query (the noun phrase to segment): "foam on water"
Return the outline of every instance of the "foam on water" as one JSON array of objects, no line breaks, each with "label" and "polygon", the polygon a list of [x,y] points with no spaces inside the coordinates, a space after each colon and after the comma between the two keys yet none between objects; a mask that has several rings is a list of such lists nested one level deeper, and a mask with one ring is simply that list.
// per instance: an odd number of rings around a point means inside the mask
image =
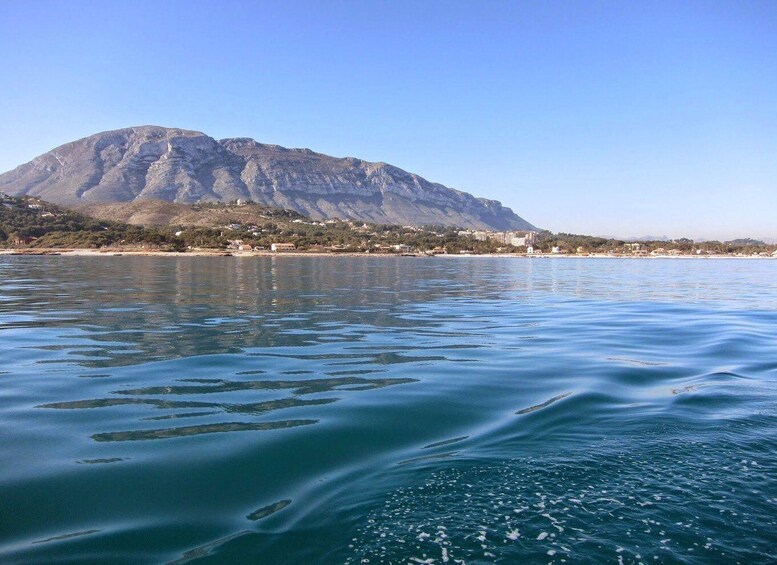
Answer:
[{"label": "foam on water", "polygon": [[396,489],[370,511],[363,525],[356,528],[346,563],[397,563],[416,558],[467,563],[541,561],[555,563],[622,561],[626,563],[671,562],[715,562],[742,563],[777,561],[777,500],[770,493],[777,485],[774,460],[767,471],[743,458],[749,451],[746,437],[721,443],[689,442],[678,437],[664,438],[656,434],[637,446],[607,441],[580,452],[548,453],[539,458],[524,458],[497,463],[440,466],[414,485]]}]

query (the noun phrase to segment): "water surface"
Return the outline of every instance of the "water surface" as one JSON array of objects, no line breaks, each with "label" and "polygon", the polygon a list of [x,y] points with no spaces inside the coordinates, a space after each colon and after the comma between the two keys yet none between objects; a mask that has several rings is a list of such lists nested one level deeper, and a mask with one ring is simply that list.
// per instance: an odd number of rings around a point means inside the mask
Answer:
[{"label": "water surface", "polygon": [[0,561],[6,563],[74,562],[149,563],[484,563],[501,562],[744,563],[777,561],[777,261],[440,258],[258,258],[0,257]]}]

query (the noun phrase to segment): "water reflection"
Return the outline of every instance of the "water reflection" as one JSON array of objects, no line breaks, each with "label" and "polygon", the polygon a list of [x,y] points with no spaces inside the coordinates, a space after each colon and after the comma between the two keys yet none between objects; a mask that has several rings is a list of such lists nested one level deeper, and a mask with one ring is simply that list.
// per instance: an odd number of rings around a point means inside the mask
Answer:
[{"label": "water reflection", "polygon": [[173,428],[145,430],[135,430],[94,434],[91,438],[98,442],[119,441],[130,441],[164,439],[206,434],[243,431],[252,431],[275,430],[315,424],[317,420],[289,420],[270,422],[230,422],[211,424],[205,424]]},{"label": "water reflection", "polygon": [[208,380],[198,379],[189,381],[211,383],[192,386],[188,385],[176,385],[114,391],[118,394],[131,395],[160,395],[169,394],[174,395],[205,394],[238,391],[259,390],[273,390],[292,389],[293,394],[301,395],[340,390],[360,391],[413,382],[417,379],[407,378],[371,379],[356,377],[340,377],[342,378],[312,379],[291,381],[277,380],[245,381]]},{"label": "water reflection", "polygon": [[291,504],[291,500],[285,499],[274,503],[259,509],[251,513],[246,516],[249,520],[254,521],[264,518],[281,510]]},{"label": "water reflection", "polygon": [[[338,397],[312,398],[298,398],[298,396],[337,391],[346,392],[357,392],[416,382],[414,378],[383,378],[342,377],[325,379],[289,380],[233,381],[221,379],[191,378],[178,381],[198,383],[194,385],[170,385],[118,390],[113,392],[124,396],[54,402],[38,405],[39,409],[80,410],[133,405],[146,405],[165,410],[177,410],[197,408],[217,408],[217,411],[180,412],[158,416],[141,418],[142,421],[155,421],[188,418],[203,418],[213,416],[220,412],[248,416],[261,416],[274,411],[331,404],[338,401]],[[308,419],[271,422],[247,422],[211,423],[163,429],[147,429],[93,434],[91,438],[99,442],[159,439],[235,431],[255,431],[286,428],[312,424],[319,420]],[[129,396],[193,395],[256,391],[279,391],[288,390],[295,396],[254,402],[210,402],[190,400],[173,400],[153,398],[125,398]]]},{"label": "water reflection", "polygon": [[[429,559],[440,559],[493,562],[484,552],[509,559],[530,533],[535,558],[606,561],[618,557],[612,532],[641,546],[661,544],[660,529],[644,534],[643,519],[695,525],[694,543],[718,535],[727,547],[752,546],[763,552],[775,523],[767,496],[774,475],[774,393],[777,262],[688,262],[464,259],[280,258],[264,259],[0,257],[0,501],[0,559],[11,562],[88,561],[95,555],[116,555],[128,562],[186,561],[295,563]],[[596,542],[577,555],[554,544],[576,544],[574,530],[554,521],[562,509],[568,522]],[[735,516],[719,528],[699,519],[728,507],[731,487],[741,503]],[[674,481],[682,488],[668,508],[645,506],[645,495],[670,496]],[[617,492],[622,513],[614,518],[603,491]],[[666,559],[686,561],[694,556],[683,549]],[[746,562],[751,555],[735,550],[731,559]],[[592,498],[576,504],[584,487]]]},{"label": "water reflection", "polygon": [[[396,259],[365,259],[345,261],[338,258],[258,258],[246,261],[229,258],[141,258],[5,257],[0,264],[0,330],[41,327],[79,328],[83,341],[69,348],[85,358],[76,361],[87,367],[110,367],[135,363],[138,355],[148,360],[218,353],[236,353],[255,347],[302,346],[334,340],[358,341],[371,332],[407,327],[436,328],[435,320],[404,316],[400,311],[404,304],[420,304],[445,298],[476,296],[480,299],[502,299],[509,296],[522,301],[538,300],[545,296],[586,298],[674,300],[680,294],[687,301],[723,300],[745,306],[761,302],[759,290],[777,290],[777,277],[762,276],[774,266],[766,260],[736,277],[746,277],[735,295],[726,286],[726,281],[707,275],[709,262],[686,260],[678,270],[676,262],[600,260],[592,267],[583,260],[454,260],[404,261]],[[661,277],[661,286],[644,285],[646,270]],[[723,262],[724,270],[737,271],[735,261]],[[56,276],[56,290],[52,290],[51,279]],[[198,339],[182,339],[188,332]]]}]

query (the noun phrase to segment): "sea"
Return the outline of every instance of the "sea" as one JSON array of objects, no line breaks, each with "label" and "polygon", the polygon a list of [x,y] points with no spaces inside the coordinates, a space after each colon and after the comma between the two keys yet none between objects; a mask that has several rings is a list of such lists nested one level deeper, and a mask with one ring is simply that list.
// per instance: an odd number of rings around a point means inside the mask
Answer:
[{"label": "sea", "polygon": [[0,563],[484,564],[489,563],[777,563],[777,260],[437,257],[128,257],[0,256]]}]

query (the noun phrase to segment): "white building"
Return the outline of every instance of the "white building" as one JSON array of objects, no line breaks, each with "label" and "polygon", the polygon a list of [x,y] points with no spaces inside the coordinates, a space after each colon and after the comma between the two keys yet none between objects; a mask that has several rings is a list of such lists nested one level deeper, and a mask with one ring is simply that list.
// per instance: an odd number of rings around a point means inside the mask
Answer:
[{"label": "white building", "polygon": [[292,251],[296,249],[295,244],[291,243],[272,243],[271,246],[271,252],[288,251]]}]

